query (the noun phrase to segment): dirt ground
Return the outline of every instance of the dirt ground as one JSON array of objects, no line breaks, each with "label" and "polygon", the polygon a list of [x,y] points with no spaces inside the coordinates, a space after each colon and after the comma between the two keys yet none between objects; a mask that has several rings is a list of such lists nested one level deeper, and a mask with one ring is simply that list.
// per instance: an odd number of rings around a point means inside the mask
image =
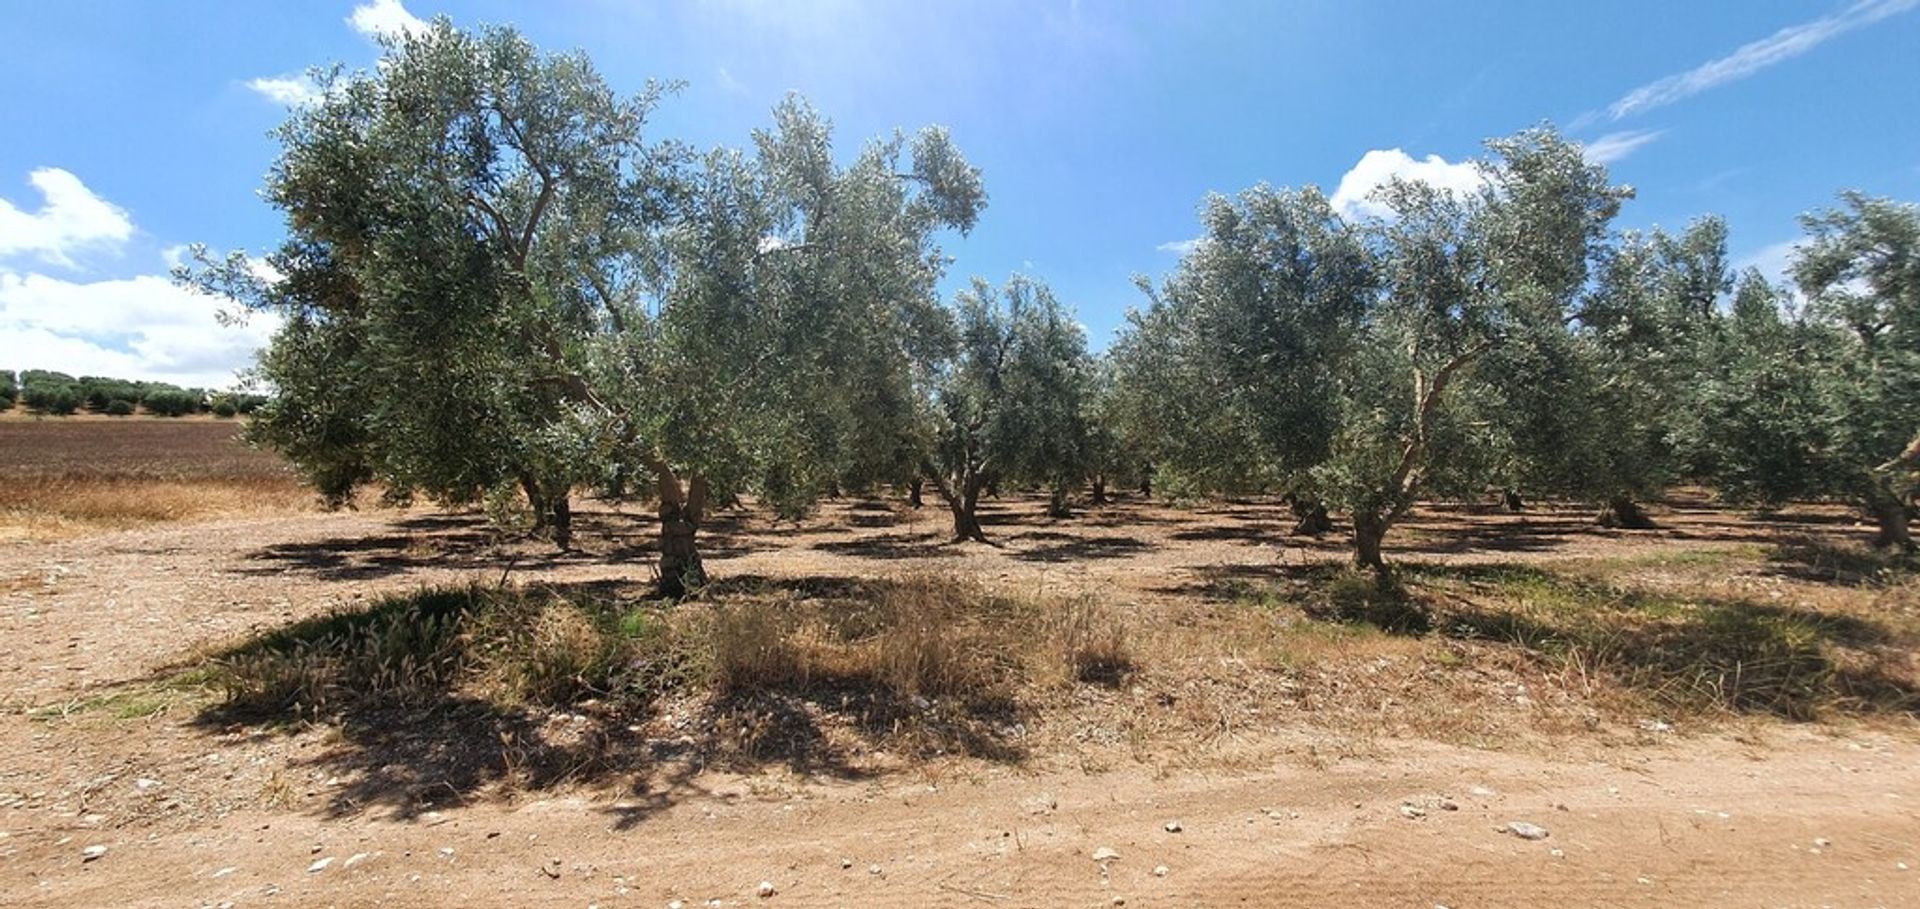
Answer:
[{"label": "dirt ground", "polygon": [[[498,536],[478,516],[414,509],[173,524],[0,549],[0,904],[27,906],[1080,906],[1672,906],[1920,906],[1920,730],[1910,712],[1798,723],[1761,715],[1678,725],[1650,715],[1598,725],[1532,723],[1544,696],[1504,695],[1429,704],[1475,734],[1421,734],[1425,727],[1330,712],[1287,706],[1284,684],[1250,681],[1233,720],[1202,740],[1189,725],[1132,725],[1196,683],[1151,665],[1178,659],[1150,629],[1218,609],[1222,586],[1281,580],[1300,567],[1345,557],[1340,539],[1288,539],[1286,509],[1264,501],[1181,509],[1135,500],[1052,522],[1036,500],[1006,500],[984,515],[998,546],[945,545],[945,513],[879,502],[841,501],[799,524],[731,513],[702,537],[716,578],[853,578],[948,570],[1019,590],[1090,594],[1142,618],[1145,672],[1130,688],[1079,691],[1080,703],[1045,715],[1024,760],[871,761],[828,771],[776,761],[753,767],[658,763],[642,773],[563,774],[541,787],[510,786],[514,744],[503,740],[492,775],[454,775],[432,750],[453,742],[373,715],[348,731],[326,722],[278,730],[213,719],[186,694],[152,684],[221,643],[430,582],[646,585],[651,529],[640,506],[588,508],[580,519],[581,551],[565,555]],[[1780,601],[1846,596],[1767,561],[1767,547],[1807,535],[1858,535],[1837,509],[1805,509],[1763,520],[1684,500],[1663,510],[1658,532],[1604,532],[1573,507],[1510,515],[1477,508],[1429,508],[1389,540],[1399,560],[1440,565],[1586,565]],[[1423,712],[1387,641],[1373,670],[1362,664],[1330,695],[1394,716]],[[1501,692],[1531,679],[1466,668],[1455,675]],[[543,719],[549,730],[595,720],[563,712]],[[1505,829],[1518,820],[1548,831],[1534,840]],[[379,745],[411,730],[413,752]],[[1217,674],[1272,675],[1225,664]]]}]

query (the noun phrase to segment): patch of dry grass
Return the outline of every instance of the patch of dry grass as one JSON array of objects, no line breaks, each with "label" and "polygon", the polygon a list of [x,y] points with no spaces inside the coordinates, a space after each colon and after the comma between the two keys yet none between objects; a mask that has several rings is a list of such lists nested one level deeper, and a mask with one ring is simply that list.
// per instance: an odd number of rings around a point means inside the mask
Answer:
[{"label": "patch of dry grass", "polygon": [[239,426],[229,421],[179,420],[128,421],[102,420],[0,420],[0,465],[5,465],[8,481],[0,486],[0,541],[60,539],[157,523],[305,510],[316,507],[316,499],[280,457],[246,447],[235,437]]},{"label": "patch of dry grass", "polygon": [[438,702],[486,703],[501,711],[586,704],[639,720],[665,701],[699,717],[706,748],[715,757],[761,760],[885,746],[913,753],[959,753],[1017,759],[1023,718],[1062,686],[1112,685],[1134,668],[1128,627],[1106,609],[1086,600],[1049,601],[994,593],[974,583],[933,575],[829,585],[765,583],[715,589],[690,602],[626,599],[601,591],[479,586],[429,589],[297,623],[216,653],[211,683],[226,695],[219,714],[266,720],[324,717],[372,706],[430,708]]}]

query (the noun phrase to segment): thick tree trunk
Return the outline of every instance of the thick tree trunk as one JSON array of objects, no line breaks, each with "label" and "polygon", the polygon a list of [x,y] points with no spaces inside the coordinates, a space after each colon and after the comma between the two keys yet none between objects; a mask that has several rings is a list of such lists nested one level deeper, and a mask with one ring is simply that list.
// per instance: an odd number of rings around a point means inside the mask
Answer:
[{"label": "thick tree trunk", "polygon": [[1324,503],[1314,500],[1295,499],[1290,501],[1290,505],[1298,520],[1291,531],[1292,535],[1318,537],[1332,531],[1333,527],[1329,513]]},{"label": "thick tree trunk", "polygon": [[704,477],[695,474],[682,490],[679,479],[669,472],[659,478],[660,503],[659,507],[660,529],[659,590],[662,595],[673,598],[683,597],[705,585],[707,580],[696,544],[696,535],[702,519],[707,496],[707,483]]},{"label": "thick tree trunk", "polygon": [[518,480],[526,497],[533,520],[532,534],[538,535],[548,527],[549,510],[546,498],[542,492],[537,481],[529,474],[522,474]]},{"label": "thick tree trunk", "polygon": [[571,522],[570,493],[563,491],[551,498],[551,529],[554,542],[563,551],[569,551],[571,547]]},{"label": "thick tree trunk", "polygon": [[978,498],[986,484],[977,474],[963,478],[954,494],[948,497],[953,519],[954,541],[970,540],[983,543],[988,542],[977,515]]},{"label": "thick tree trunk", "polygon": [[1641,507],[1628,496],[1614,496],[1608,503],[1596,520],[1603,527],[1627,529],[1652,529],[1658,526]]},{"label": "thick tree trunk", "polygon": [[1145,497],[1151,497],[1152,493],[1152,487],[1151,468],[1142,472],[1139,488],[1140,494]]},{"label": "thick tree trunk", "polygon": [[1510,513],[1522,513],[1525,509],[1524,501],[1518,491],[1512,488],[1508,488],[1503,491],[1504,506]]},{"label": "thick tree trunk", "polygon": [[1895,547],[1905,550],[1911,550],[1915,548],[1910,529],[1910,512],[1907,504],[1898,497],[1888,494],[1883,490],[1876,490],[1866,505],[1877,523],[1877,531],[1873,541],[1873,547],[1882,549]]},{"label": "thick tree trunk", "polygon": [[923,507],[923,498],[924,478],[915,475],[909,486],[909,506],[916,509]]},{"label": "thick tree trunk", "polygon": [[520,476],[520,483],[527,498],[533,518],[532,535],[549,537],[562,552],[569,551],[571,547],[571,527],[570,490],[565,488],[554,491],[546,490],[538,479],[528,473]]},{"label": "thick tree trunk", "polygon": [[1363,512],[1353,515],[1354,531],[1355,563],[1356,567],[1373,571],[1383,586],[1392,576],[1383,556],[1382,545],[1390,521],[1383,515]]},{"label": "thick tree trunk", "polygon": [[1065,484],[1054,484],[1051,489],[1048,510],[1049,516],[1057,519],[1071,517],[1072,512],[1070,507],[1069,490]]},{"label": "thick tree trunk", "polygon": [[1106,490],[1106,480],[1104,476],[1095,476],[1091,481],[1091,504],[1097,506],[1109,504],[1109,500]]}]

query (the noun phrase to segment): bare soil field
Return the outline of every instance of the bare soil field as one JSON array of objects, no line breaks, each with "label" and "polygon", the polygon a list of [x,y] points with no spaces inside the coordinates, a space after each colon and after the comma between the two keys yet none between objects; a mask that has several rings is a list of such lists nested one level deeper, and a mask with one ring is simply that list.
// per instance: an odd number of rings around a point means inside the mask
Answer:
[{"label": "bare soil field", "polygon": [[[1289,511],[1267,500],[1178,507],[1136,497],[1054,521],[1041,500],[1010,496],[984,507],[993,546],[946,544],[946,514],[879,500],[838,500],[800,523],[736,510],[702,535],[714,589],[679,606],[648,601],[653,525],[641,503],[585,505],[570,554],[493,531],[479,515],[420,509],[329,513],[269,510],[36,538],[0,548],[0,895],[18,906],[1539,906],[1920,906],[1920,591],[1906,566],[1863,551],[1850,514],[1821,505],[1758,518],[1683,497],[1658,509],[1659,531],[1600,530],[1584,508],[1548,506],[1516,516],[1473,506],[1431,506],[1389,540],[1408,592],[1383,600],[1339,570],[1344,540],[1288,538]],[[705,645],[713,666],[758,667],[759,689],[690,684],[641,699],[606,694],[507,705],[467,682],[405,687],[406,697],[336,699],[266,716],[239,710],[216,672],[250,648],[430,587],[610,604],[622,627]],[[954,618],[953,632],[1007,674],[929,696],[857,684],[846,606],[878,602],[898,580],[1018,605],[1021,632],[993,637]],[[717,656],[728,621],[758,622],[812,648],[804,671],[768,669],[769,653]],[[1037,654],[1062,635],[1106,641],[1113,660],[1063,671]],[[24,444],[0,432],[11,465]]]},{"label": "bare soil field", "polygon": [[32,418],[19,411],[0,416],[0,464],[5,466],[8,481],[0,486],[0,541],[45,540],[161,522],[285,512],[311,506],[315,495],[301,487],[287,464],[275,455],[250,449],[235,438],[242,426],[236,421],[205,418],[111,417],[96,415]]}]

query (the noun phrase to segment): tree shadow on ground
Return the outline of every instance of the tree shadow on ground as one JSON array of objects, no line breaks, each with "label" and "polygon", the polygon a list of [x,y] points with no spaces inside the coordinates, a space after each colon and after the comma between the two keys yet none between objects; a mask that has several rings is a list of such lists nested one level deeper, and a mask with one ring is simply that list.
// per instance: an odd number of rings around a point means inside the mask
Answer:
[{"label": "tree shadow on ground", "polygon": [[[549,540],[494,529],[484,516],[466,512],[403,517],[391,523],[398,532],[267,545],[246,555],[247,565],[234,570],[242,575],[273,576],[295,573],[326,580],[361,581],[398,576],[429,569],[466,571],[547,570],[568,566],[647,561],[658,551],[657,524],[652,518],[613,511],[581,511],[574,517],[575,547],[561,552]],[[773,548],[768,531],[749,532],[745,514],[733,513],[718,516],[704,524],[697,542],[704,557],[731,558]]]},{"label": "tree shadow on ground", "polygon": [[1014,536],[1009,540],[1045,540],[1043,545],[1015,553],[1016,558],[1026,561],[1057,563],[1076,561],[1126,558],[1153,549],[1149,544],[1135,537],[1125,536],[1084,536],[1050,533],[1028,533]]},{"label": "tree shadow on ground", "polygon": [[[1517,564],[1472,565],[1416,563],[1402,566],[1398,585],[1383,590],[1367,583],[1357,595],[1351,578],[1317,582],[1331,617],[1369,622],[1393,633],[1436,634],[1518,648],[1551,667],[1603,674],[1618,684],[1680,709],[1713,709],[1807,721],[1827,714],[1920,717],[1920,690],[1906,657],[1920,640],[1883,622],[1856,615],[1739,598],[1654,593]],[[1411,612],[1422,615],[1422,622],[1399,621]]]},{"label": "tree shadow on ground", "polygon": [[864,535],[851,540],[814,543],[811,548],[823,552],[871,559],[896,560],[935,557],[948,541],[947,535],[935,532],[899,532]]},{"label": "tree shadow on ground", "polygon": [[[1025,709],[1010,697],[991,693],[926,701],[864,674],[773,682],[751,691],[718,693],[704,682],[691,651],[642,649],[630,664],[615,666],[605,686],[577,685],[562,697],[503,697],[487,685],[494,670],[473,661],[479,647],[497,653],[501,627],[543,629],[540,609],[493,619],[481,603],[496,588],[428,590],[270,630],[215,655],[215,666],[246,673],[243,687],[214,671],[230,697],[203,709],[190,723],[213,734],[253,728],[291,733],[317,722],[338,732],[320,752],[295,759],[292,767],[341,780],[322,809],[330,817],[377,811],[408,821],[428,810],[504,791],[543,791],[575,784],[623,786],[621,802],[612,809],[618,825],[630,826],[671,805],[700,771],[715,766],[750,773],[775,764],[804,775],[859,781],[875,774],[867,757],[877,751],[918,748],[1013,763],[1027,757],[1016,731]],[[855,610],[883,582],[845,577],[780,578],[741,574],[710,584],[695,598],[673,607],[637,596],[635,585],[613,581],[516,587],[585,612],[603,629],[663,628],[665,609],[695,610],[756,597],[776,608],[806,600],[845,601]],[[347,679],[340,667],[372,656],[379,662],[372,671]],[[267,686],[287,686],[292,696],[257,697],[263,677]]]},{"label": "tree shadow on ground", "polygon": [[1766,569],[1769,573],[1802,581],[1848,587],[1891,585],[1920,573],[1920,556],[1894,549],[1879,550],[1857,544],[1810,537],[1786,540],[1772,548],[1767,554]]}]

